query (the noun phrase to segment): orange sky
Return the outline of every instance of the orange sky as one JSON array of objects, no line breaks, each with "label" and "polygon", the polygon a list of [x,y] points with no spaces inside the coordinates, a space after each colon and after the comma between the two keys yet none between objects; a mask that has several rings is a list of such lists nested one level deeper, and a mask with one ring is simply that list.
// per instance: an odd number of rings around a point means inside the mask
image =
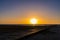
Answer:
[{"label": "orange sky", "polygon": [[30,19],[35,18],[38,20],[38,24],[60,24],[60,12],[59,10],[60,6],[59,8],[60,3],[59,5],[60,2],[56,0],[57,1],[39,1],[41,0],[31,1],[33,0],[27,1],[28,0],[24,1],[20,0],[22,1],[16,1],[18,0],[14,1],[10,0],[12,1],[7,0],[9,1],[0,1],[1,6],[0,4],[1,7],[0,8],[1,12],[0,13],[0,24],[30,24]]}]

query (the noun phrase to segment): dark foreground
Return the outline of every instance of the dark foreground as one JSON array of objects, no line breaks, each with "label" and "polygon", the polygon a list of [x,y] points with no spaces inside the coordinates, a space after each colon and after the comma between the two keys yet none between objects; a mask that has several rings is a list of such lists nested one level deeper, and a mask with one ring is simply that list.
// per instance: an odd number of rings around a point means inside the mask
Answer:
[{"label": "dark foreground", "polygon": [[0,40],[60,40],[60,25],[38,25],[34,26],[30,25],[0,25]]}]

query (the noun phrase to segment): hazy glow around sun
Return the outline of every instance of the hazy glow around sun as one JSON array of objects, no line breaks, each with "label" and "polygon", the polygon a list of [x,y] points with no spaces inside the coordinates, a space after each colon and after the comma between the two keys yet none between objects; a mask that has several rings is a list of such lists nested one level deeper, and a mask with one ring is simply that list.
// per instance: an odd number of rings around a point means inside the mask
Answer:
[{"label": "hazy glow around sun", "polygon": [[31,24],[37,24],[37,19],[35,18],[33,18],[30,20]]}]

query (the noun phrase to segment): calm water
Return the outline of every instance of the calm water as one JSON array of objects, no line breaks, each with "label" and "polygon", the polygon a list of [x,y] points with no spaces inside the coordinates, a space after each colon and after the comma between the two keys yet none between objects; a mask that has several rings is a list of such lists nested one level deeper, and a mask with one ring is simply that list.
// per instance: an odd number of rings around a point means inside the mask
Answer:
[{"label": "calm water", "polygon": [[17,39],[23,37],[27,35],[29,35],[33,33],[35,33],[39,31],[44,29],[46,27],[40,27],[28,26],[24,26],[12,25],[0,25],[0,40],[6,40],[4,39],[9,40],[7,39],[12,40]]},{"label": "calm water", "polygon": [[51,25],[47,26],[49,25],[43,26],[28,26],[16,25],[0,25],[0,40],[13,40],[23,37],[27,35],[29,35],[33,33],[35,33],[39,31],[43,30]]}]

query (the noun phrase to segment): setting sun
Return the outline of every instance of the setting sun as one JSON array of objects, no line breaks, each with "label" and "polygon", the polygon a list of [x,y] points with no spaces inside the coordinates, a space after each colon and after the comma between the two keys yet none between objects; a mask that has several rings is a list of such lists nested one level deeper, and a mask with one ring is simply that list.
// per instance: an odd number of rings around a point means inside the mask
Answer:
[{"label": "setting sun", "polygon": [[37,19],[36,18],[32,18],[30,21],[31,24],[37,24]]}]

